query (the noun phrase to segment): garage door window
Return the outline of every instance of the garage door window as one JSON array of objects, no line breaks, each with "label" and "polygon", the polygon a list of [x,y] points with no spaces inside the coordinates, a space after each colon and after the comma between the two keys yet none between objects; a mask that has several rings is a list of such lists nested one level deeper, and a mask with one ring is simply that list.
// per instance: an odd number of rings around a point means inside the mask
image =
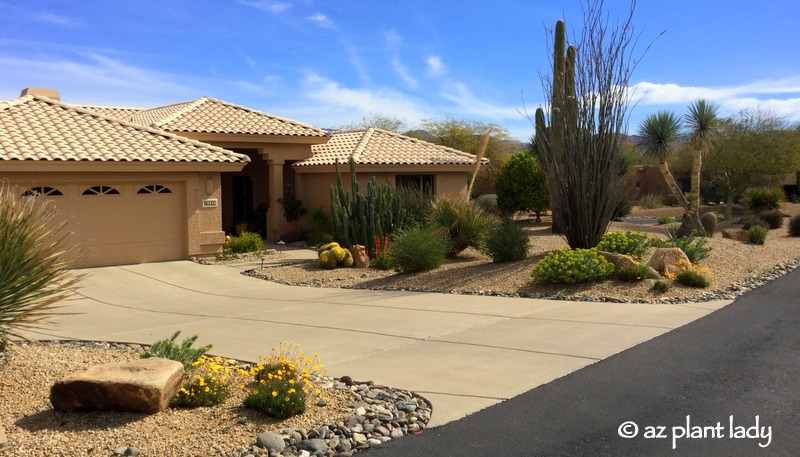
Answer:
[{"label": "garage door window", "polygon": [[170,194],[173,192],[168,187],[161,185],[154,184],[152,185],[148,185],[141,188],[137,191],[137,194]]},{"label": "garage door window", "polygon": [[88,188],[82,192],[82,195],[119,195],[120,193],[116,188],[109,186],[101,185],[93,186]]},{"label": "garage door window", "polygon": [[46,186],[37,186],[27,189],[21,196],[29,197],[42,195],[43,196],[62,196],[63,194],[61,191],[55,188]]}]

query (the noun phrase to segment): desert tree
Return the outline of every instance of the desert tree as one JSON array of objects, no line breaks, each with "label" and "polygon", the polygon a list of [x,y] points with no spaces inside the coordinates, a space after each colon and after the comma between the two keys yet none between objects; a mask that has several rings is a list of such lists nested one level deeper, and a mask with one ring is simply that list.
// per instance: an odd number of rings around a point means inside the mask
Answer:
[{"label": "desert tree", "polygon": [[643,156],[655,159],[672,195],[679,204],[688,212],[690,206],[689,201],[679,187],[671,172],[668,161],[673,154],[681,128],[681,122],[678,116],[670,111],[661,111],[648,115],[640,124],[638,130],[639,140],[637,146]]},{"label": "desert tree", "polygon": [[368,116],[363,116],[360,122],[343,125],[337,130],[350,130],[370,128],[376,128],[397,133],[401,133],[405,131],[406,127],[406,122],[396,117],[374,113],[370,113]]},{"label": "desert tree", "polygon": [[684,214],[681,226],[678,230],[678,236],[687,236],[696,231],[703,235],[704,230],[700,220],[699,208],[700,204],[700,182],[703,156],[707,154],[716,138],[719,124],[718,119],[719,106],[704,99],[699,99],[692,102],[689,106],[688,112],[684,116],[684,123],[688,130],[688,145],[692,160],[690,187],[689,210]]},{"label": "desert tree", "polygon": [[535,112],[536,149],[547,178],[554,221],[554,229],[559,228],[571,248],[590,248],[595,246],[606,231],[622,196],[619,187],[626,163],[622,153],[630,98],[628,84],[637,61],[632,54],[638,40],[632,21],[636,2],[632,0],[628,14],[623,20],[610,23],[603,11],[603,0],[592,0],[583,6],[583,25],[576,42],[569,44],[564,20],[557,21],[553,36],[552,74],[541,76],[545,96],[549,101],[549,113],[540,107]]}]

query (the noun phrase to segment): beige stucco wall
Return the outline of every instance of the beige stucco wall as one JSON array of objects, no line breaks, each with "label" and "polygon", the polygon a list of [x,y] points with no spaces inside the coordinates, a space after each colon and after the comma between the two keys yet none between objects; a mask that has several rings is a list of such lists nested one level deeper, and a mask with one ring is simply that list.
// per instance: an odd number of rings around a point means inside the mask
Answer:
[{"label": "beige stucco wall", "polygon": [[[7,163],[0,167],[0,180],[7,180],[10,184],[20,186],[20,191],[35,186],[49,186],[68,190],[65,197],[50,198],[58,208],[61,201],[63,209],[62,218],[68,220],[68,229],[81,231],[76,239],[85,240],[107,239],[114,234],[103,233],[103,221],[128,219],[141,222],[141,227],[136,227],[135,234],[146,240],[148,230],[161,223],[176,225],[176,236],[170,246],[152,245],[152,253],[144,252],[145,246],[137,246],[143,262],[149,259],[164,260],[210,255],[220,253],[225,240],[225,235],[221,228],[221,196],[220,173],[215,171],[203,172],[128,172],[124,173],[88,171],[64,172],[9,172]],[[111,185],[126,189],[126,195],[135,191],[138,185],[163,184],[174,190],[170,196],[158,196],[163,203],[165,198],[171,198],[162,212],[174,208],[180,212],[173,217],[166,213],[168,221],[154,220],[145,208],[138,208],[136,214],[131,214],[131,209],[125,206],[122,199],[98,206],[98,215],[86,209],[96,204],[90,199],[79,200],[77,196],[86,187],[98,185]],[[82,262],[81,266],[94,266],[121,263],[132,263],[128,261],[113,262],[111,257],[99,255]],[[80,212],[90,221],[70,221],[75,205],[88,205],[80,207]],[[204,207],[203,200],[216,200],[216,206]],[[144,200],[129,200],[138,204]],[[92,168],[90,164],[85,164],[84,168]],[[138,163],[139,169],[147,167]],[[117,240],[121,243],[131,240]]]}]

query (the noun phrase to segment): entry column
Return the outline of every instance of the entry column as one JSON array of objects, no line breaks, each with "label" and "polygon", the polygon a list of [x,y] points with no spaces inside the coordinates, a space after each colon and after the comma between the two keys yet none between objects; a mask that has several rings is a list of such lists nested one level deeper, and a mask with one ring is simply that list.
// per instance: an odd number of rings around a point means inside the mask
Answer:
[{"label": "entry column", "polygon": [[280,228],[283,221],[283,206],[277,201],[283,197],[284,180],[283,175],[283,166],[285,161],[282,159],[268,159],[269,191],[270,206],[267,215],[267,231],[266,235],[267,239],[277,243],[281,235]]}]

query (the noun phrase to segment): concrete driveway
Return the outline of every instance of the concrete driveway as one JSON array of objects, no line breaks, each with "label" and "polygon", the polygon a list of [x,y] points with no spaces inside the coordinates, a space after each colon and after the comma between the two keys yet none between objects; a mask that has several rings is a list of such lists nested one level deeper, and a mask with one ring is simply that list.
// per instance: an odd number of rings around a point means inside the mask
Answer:
[{"label": "concrete driveway", "polygon": [[416,391],[433,402],[432,426],[444,424],[529,390],[709,314],[731,302],[719,301],[699,304],[659,305],[594,303],[386,291],[372,291],[285,286],[241,275],[242,267],[208,266],[185,261],[87,269],[78,297],[64,302],[63,311],[76,313],[57,317],[55,327],[30,335],[40,339],[76,339],[150,343],[182,329],[182,336],[200,333],[199,344],[214,343],[212,353],[243,360],[255,360],[283,340],[296,341],[306,352],[317,352],[328,367],[328,373]]}]

